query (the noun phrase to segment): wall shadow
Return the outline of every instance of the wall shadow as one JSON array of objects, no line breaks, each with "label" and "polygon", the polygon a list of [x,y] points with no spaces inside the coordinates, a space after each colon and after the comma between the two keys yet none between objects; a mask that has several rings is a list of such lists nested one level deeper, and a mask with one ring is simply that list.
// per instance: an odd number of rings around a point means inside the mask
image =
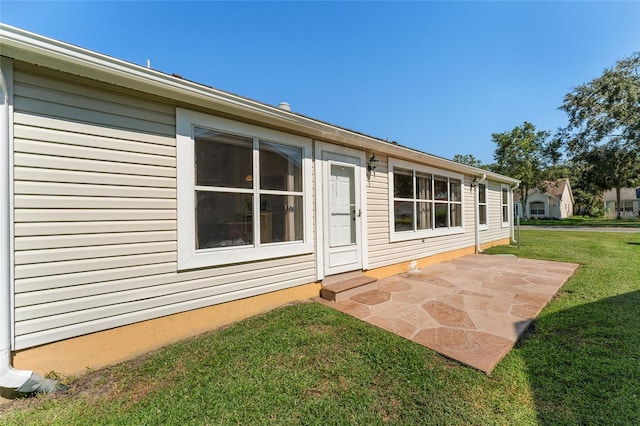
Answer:
[{"label": "wall shadow", "polygon": [[535,320],[516,345],[519,353],[524,358],[540,424],[638,424],[640,420],[640,290],[627,293],[542,316]]}]

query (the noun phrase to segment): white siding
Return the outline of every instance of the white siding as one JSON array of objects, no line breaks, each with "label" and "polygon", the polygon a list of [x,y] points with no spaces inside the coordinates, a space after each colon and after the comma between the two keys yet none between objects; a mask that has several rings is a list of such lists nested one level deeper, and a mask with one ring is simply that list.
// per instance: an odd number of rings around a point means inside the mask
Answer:
[{"label": "white siding", "polygon": [[559,203],[560,213],[559,218],[567,218],[573,216],[573,202],[571,201],[571,197],[569,187],[570,189],[569,183],[564,187],[560,202]]},{"label": "white siding", "polygon": [[389,212],[388,189],[388,163],[387,158],[378,156],[379,162],[374,175],[373,173],[368,181],[367,194],[367,222],[368,242],[369,268],[374,268],[387,264],[381,259],[387,256],[385,252],[390,244]]},{"label": "white siding", "polygon": [[246,297],[314,281],[314,256],[310,255],[177,273],[175,105],[121,91],[102,83],[95,83],[56,73],[47,73],[18,63],[15,73],[14,153],[15,251],[15,350],[175,313]]}]

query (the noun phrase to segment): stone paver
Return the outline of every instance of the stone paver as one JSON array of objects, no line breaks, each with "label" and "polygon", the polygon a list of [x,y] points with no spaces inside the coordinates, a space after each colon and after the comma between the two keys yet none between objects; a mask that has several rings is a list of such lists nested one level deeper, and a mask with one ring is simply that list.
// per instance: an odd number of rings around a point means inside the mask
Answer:
[{"label": "stone paver", "polygon": [[519,337],[577,268],[577,264],[479,254],[467,256],[424,268],[418,272],[401,274],[378,281],[378,288],[351,297],[339,302],[326,302],[329,306],[435,350],[446,356],[489,374],[514,345]]}]

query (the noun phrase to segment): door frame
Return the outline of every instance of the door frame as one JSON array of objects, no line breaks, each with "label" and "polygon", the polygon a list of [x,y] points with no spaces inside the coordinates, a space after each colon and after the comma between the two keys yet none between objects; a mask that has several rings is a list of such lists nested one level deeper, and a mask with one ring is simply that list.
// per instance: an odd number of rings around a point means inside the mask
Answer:
[{"label": "door frame", "polygon": [[325,222],[327,214],[327,206],[325,186],[327,177],[324,157],[324,153],[357,159],[359,163],[359,179],[354,183],[359,186],[360,200],[359,198],[360,209],[362,213],[358,222],[360,239],[358,241],[361,257],[359,268],[352,270],[368,270],[368,253],[366,184],[367,180],[366,165],[366,151],[359,150],[322,142],[315,141],[315,219],[316,241],[316,272],[317,280],[322,280],[326,275],[325,261],[326,257],[325,252],[328,242],[328,237],[325,233]]}]

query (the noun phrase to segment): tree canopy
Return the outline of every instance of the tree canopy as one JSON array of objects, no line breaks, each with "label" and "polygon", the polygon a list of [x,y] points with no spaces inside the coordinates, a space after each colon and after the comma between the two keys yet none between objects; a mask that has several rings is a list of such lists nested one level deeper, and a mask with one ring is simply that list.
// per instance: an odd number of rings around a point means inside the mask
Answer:
[{"label": "tree canopy", "polygon": [[463,155],[459,154],[455,154],[453,158],[453,161],[463,164],[479,168],[483,168],[485,167],[482,162],[482,161],[478,159],[472,154]]},{"label": "tree canopy", "polygon": [[628,58],[618,61],[612,69],[605,69],[602,75],[587,83],[579,85],[564,97],[564,102],[560,108],[568,114],[569,123],[563,135],[569,151],[576,156],[589,151],[595,147],[604,143],[635,150],[640,150],[640,52],[636,52]]},{"label": "tree canopy", "polygon": [[625,147],[620,147],[609,144],[597,146],[581,156],[585,164],[581,178],[584,183],[597,191],[601,192],[612,188],[616,188],[616,197],[618,209],[618,213],[617,217],[620,218],[620,192],[621,188],[635,185],[638,181],[640,176],[640,154],[635,150]]},{"label": "tree canopy", "polygon": [[617,205],[620,209],[620,188],[640,183],[640,52],[636,52],[628,58],[618,61],[613,68],[605,70],[601,76],[587,83],[578,86],[564,97],[564,102],[560,108],[567,113],[569,120],[568,126],[560,130],[556,139],[565,145],[573,163],[583,165],[583,172],[581,178],[583,186],[599,191],[615,188],[617,196]]},{"label": "tree canopy", "polygon": [[555,140],[549,141],[550,132],[537,130],[534,125],[525,121],[521,126],[517,126],[510,131],[492,134],[492,139],[496,146],[494,157],[496,164],[492,167],[495,172],[513,177],[521,181],[518,189],[525,214],[527,205],[528,191],[541,187],[545,177],[544,171],[548,166],[557,161],[559,157],[558,146]]}]

